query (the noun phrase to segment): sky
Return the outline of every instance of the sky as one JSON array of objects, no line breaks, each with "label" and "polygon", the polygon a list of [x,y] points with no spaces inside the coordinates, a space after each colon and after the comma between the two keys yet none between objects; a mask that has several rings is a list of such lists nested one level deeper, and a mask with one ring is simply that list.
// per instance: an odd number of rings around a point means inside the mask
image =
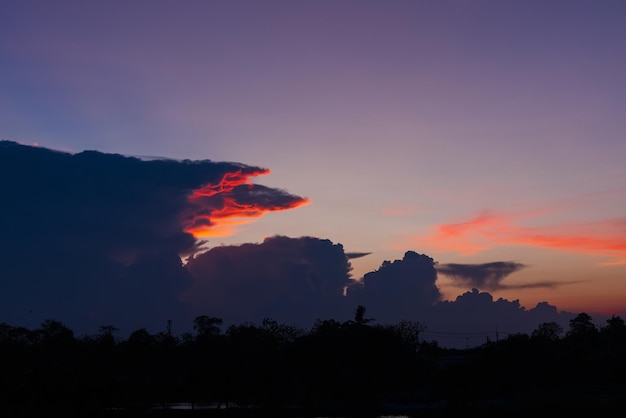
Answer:
[{"label": "sky", "polygon": [[[154,283],[146,282],[124,295],[129,311],[94,314],[94,321],[123,320],[146,287],[161,285],[155,300],[176,295],[193,314],[208,313],[238,321],[266,315],[313,319],[322,312],[348,317],[359,302],[378,320],[428,319],[432,332],[462,332],[480,321],[459,325],[470,313],[490,304],[524,312],[528,323],[563,313],[587,312],[598,320],[614,313],[626,318],[626,118],[626,49],[626,4],[621,1],[394,1],[56,1],[2,0],[0,18],[0,134],[3,184],[9,206],[3,209],[5,266],[1,282],[13,308],[3,308],[1,321],[27,322],[25,305],[46,306],[45,313],[70,323],[91,305],[84,292],[99,298],[107,284],[103,271],[118,278],[112,296],[125,286],[123,277],[158,272]],[[51,262],[69,300],[52,302],[31,278],[40,273],[38,264],[22,260],[26,255]],[[434,305],[450,314],[425,312],[413,305]],[[66,260],[78,260],[75,271],[68,276]],[[515,318],[499,329],[521,329]],[[80,282],[97,266],[102,269],[90,281]],[[165,273],[182,278],[172,286]],[[547,316],[530,316],[533,309],[544,310]],[[235,261],[224,266],[225,253]],[[302,288],[301,277],[313,288]]]}]

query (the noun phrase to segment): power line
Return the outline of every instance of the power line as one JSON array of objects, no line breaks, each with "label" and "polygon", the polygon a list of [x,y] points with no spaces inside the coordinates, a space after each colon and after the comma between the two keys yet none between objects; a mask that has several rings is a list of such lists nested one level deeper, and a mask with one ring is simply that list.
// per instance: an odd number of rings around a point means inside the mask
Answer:
[{"label": "power line", "polygon": [[422,335],[431,334],[429,335],[446,336],[446,335],[453,336],[475,336],[496,335],[500,334],[511,335],[514,333],[510,333],[499,331],[500,330],[490,331],[464,332],[442,331],[436,331],[426,330],[421,332]]},{"label": "power line", "polygon": [[470,340],[475,341],[478,339],[488,341],[491,339],[499,340],[500,335],[504,335],[508,336],[513,334],[511,333],[506,333],[497,329],[493,331],[474,331],[470,332],[425,330],[421,332],[422,339],[430,339],[438,341],[448,341],[455,340],[453,341],[465,340],[466,348],[469,348]]},{"label": "power line", "polygon": [[456,332],[434,331],[424,331],[423,334],[445,335],[460,335],[464,336],[473,335],[478,335],[495,334],[495,330],[494,332],[485,331],[477,332]]}]

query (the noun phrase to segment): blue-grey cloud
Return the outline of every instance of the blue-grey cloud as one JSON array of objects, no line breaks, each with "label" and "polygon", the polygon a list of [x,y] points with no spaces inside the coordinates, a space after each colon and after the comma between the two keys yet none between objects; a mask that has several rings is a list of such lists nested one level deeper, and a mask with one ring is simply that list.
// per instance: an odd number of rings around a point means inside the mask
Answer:
[{"label": "blue-grey cloud", "polygon": [[350,252],[345,254],[348,259],[354,259],[363,257],[372,254],[369,252]]},{"label": "blue-grey cloud", "polygon": [[218,246],[191,258],[186,266],[193,279],[193,283],[183,298],[198,312],[222,317],[229,323],[258,320],[265,317],[304,327],[312,325],[316,319],[328,317],[346,317],[352,309],[345,302],[343,295],[344,289],[350,282],[350,272],[352,268],[341,244],[334,244],[329,240],[310,237],[293,238],[282,236],[266,238],[262,243],[231,246]]},{"label": "blue-grey cloud", "polygon": [[384,261],[377,270],[366,274],[361,280],[348,288],[347,301],[352,304],[366,306],[370,314],[379,321],[389,322],[420,317],[424,311],[441,299],[441,294],[435,283],[437,278],[435,267],[435,262],[431,257],[411,251],[407,251],[401,260],[389,261]]},{"label": "blue-grey cloud", "polygon": [[[4,195],[0,207],[0,320],[33,328],[49,317],[60,320],[80,333],[96,330],[102,325],[111,324],[125,331],[140,328],[163,330],[172,319],[175,331],[190,327],[193,316],[204,314],[221,317],[227,322],[259,321],[265,317],[304,327],[312,326],[316,319],[350,320],[357,305],[362,305],[377,323],[393,323],[404,319],[423,322],[431,332],[448,332],[493,330],[499,325],[501,332],[530,331],[541,322],[562,321],[566,317],[546,302],[528,310],[515,300],[497,299],[475,289],[447,302],[437,286],[438,273],[451,276],[464,285],[492,290],[505,287],[501,280],[524,267],[521,263],[499,262],[476,265],[460,264],[439,264],[429,256],[408,250],[400,260],[388,261],[356,282],[351,276],[350,259],[366,256],[366,252],[346,252],[342,245],[323,238],[274,236],[261,243],[215,247],[200,253],[199,240],[190,233],[189,218],[197,222],[196,226],[213,227],[215,214],[226,216],[239,205],[258,215],[258,210],[274,210],[301,204],[306,200],[279,189],[247,184],[249,177],[267,170],[234,162],[148,160],[90,151],[72,154],[0,141],[0,189]],[[180,256],[193,254],[184,266]]]},{"label": "blue-grey cloud", "polygon": [[[86,151],[74,154],[0,140],[0,189],[3,195],[0,211],[0,318],[5,321],[35,325],[51,317],[82,328],[97,327],[105,323],[142,327],[164,327],[168,319],[186,321],[190,310],[177,298],[191,285],[191,280],[179,257],[198,251],[199,240],[185,226],[201,212],[211,225],[213,213],[223,213],[226,205],[276,210],[305,200],[281,190],[250,184],[243,187],[223,187],[226,178],[245,182],[251,176],[268,171],[263,168],[227,162],[152,159],[148,161],[120,155]],[[219,191],[209,206],[190,199],[193,191],[206,190],[207,184]]]},{"label": "blue-grey cloud", "polygon": [[[459,264],[455,263],[441,264],[437,266],[438,273],[448,276],[458,284],[470,288],[475,288],[491,291],[511,287],[502,284],[502,281],[511,274],[520,270],[527,266],[521,263],[506,261],[498,261],[489,263],[477,264]],[[545,284],[535,283],[535,287],[545,287]],[[525,287],[531,286],[526,283]]]}]

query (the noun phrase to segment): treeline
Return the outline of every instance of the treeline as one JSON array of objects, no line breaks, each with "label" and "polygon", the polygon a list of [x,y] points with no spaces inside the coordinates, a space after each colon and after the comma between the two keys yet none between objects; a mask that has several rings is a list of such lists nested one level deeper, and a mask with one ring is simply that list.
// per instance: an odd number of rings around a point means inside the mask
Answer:
[{"label": "treeline", "polygon": [[572,319],[566,332],[556,323],[542,323],[531,335],[517,334],[467,350],[442,349],[434,342],[422,341],[421,336],[425,328],[420,322],[403,321],[392,325],[377,325],[365,317],[365,308],[359,307],[351,321],[320,320],[308,331],[267,319],[258,324],[245,323],[222,330],[222,319],[201,315],[194,320],[194,332],[178,335],[167,331],[152,334],[142,328],[120,339],[114,326],[102,326],[97,334],[78,337],[61,322],[49,319],[33,330],[0,323],[0,400],[5,410],[14,412],[63,409],[67,415],[73,412],[97,414],[115,408],[136,413],[176,402],[215,402],[225,406],[279,411],[294,407],[303,414],[340,411],[344,414],[369,411],[446,410],[503,405],[561,405],[626,406],[626,326],[622,318],[614,316],[598,329],[589,315],[582,313]]}]

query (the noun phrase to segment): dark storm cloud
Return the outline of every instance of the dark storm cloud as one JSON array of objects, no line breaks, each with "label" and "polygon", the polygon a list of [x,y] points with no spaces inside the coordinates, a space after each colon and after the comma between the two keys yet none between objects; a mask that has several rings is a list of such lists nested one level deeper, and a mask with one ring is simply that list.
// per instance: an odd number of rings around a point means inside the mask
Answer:
[{"label": "dark storm cloud", "polygon": [[[437,264],[431,257],[408,250],[401,260],[384,261],[378,269],[367,274],[359,281],[351,280],[349,257],[341,245],[322,239],[307,237],[294,238],[275,236],[259,244],[245,244],[238,246],[218,246],[194,257],[186,264],[194,282],[184,296],[196,315],[204,314],[224,318],[227,323],[254,322],[266,317],[305,328],[311,327],[316,319],[335,319],[342,321],[353,318],[357,305],[365,305],[368,318],[373,318],[375,324],[393,324],[405,319],[420,322],[428,328],[423,337],[441,341],[442,345],[461,348],[468,344],[481,344],[488,338],[495,339],[497,329],[503,337],[508,333],[530,332],[542,322],[555,321],[566,327],[571,315],[557,312],[556,308],[543,302],[531,309],[524,308],[518,300],[494,299],[490,294],[473,289],[451,301],[443,300],[437,285]],[[343,289],[347,289],[346,295],[342,297]]]},{"label": "dark storm cloud", "polygon": [[[468,345],[482,344],[488,339],[494,340],[498,334],[504,337],[509,333],[523,332],[531,333],[540,323],[554,321],[565,327],[573,315],[566,312],[558,312],[555,306],[542,302],[530,310],[520,304],[519,300],[494,299],[491,294],[474,289],[459,296],[454,300],[443,300],[436,283],[440,266],[432,258],[409,250],[401,260],[386,261],[375,271],[368,273],[357,283],[349,287],[346,300],[351,306],[362,305],[366,307],[368,317],[375,318],[375,323],[392,324],[404,320],[418,321],[427,327],[422,338],[439,341],[442,346],[462,348]],[[468,265],[455,265],[455,273],[470,271],[476,277],[485,277],[485,271],[494,276],[503,275],[503,272],[519,270],[524,265],[504,265],[489,262],[486,269],[462,269]]]},{"label": "dark storm cloud", "polygon": [[347,300],[354,305],[365,305],[371,315],[379,321],[389,322],[418,317],[426,309],[441,299],[441,295],[435,283],[437,278],[434,259],[412,251],[407,251],[402,260],[386,261],[375,271],[365,274],[363,278],[348,289]]},{"label": "dark storm cloud", "polygon": [[309,327],[317,318],[343,316],[351,309],[343,301],[343,291],[350,281],[351,266],[341,244],[334,244],[330,241],[311,237],[292,238],[281,236],[273,236],[258,244],[245,244],[238,246],[218,246],[191,258],[186,265],[193,279],[193,284],[183,297],[197,313],[223,317],[229,323],[258,320],[266,317],[292,324]]},{"label": "dark storm cloud", "polygon": [[[444,301],[437,286],[437,272],[453,276],[466,285],[479,285],[489,289],[502,288],[502,279],[525,266],[518,263],[456,264],[439,265],[429,256],[407,250],[401,260],[387,261],[358,281],[352,280],[350,260],[369,253],[345,252],[343,246],[324,239],[308,237],[292,238],[275,235],[262,243],[215,247],[201,254],[194,233],[212,231],[223,220],[232,221],[231,217],[256,217],[269,210],[280,210],[304,204],[307,200],[281,190],[251,184],[251,177],[269,172],[265,169],[241,164],[206,161],[145,160],[91,151],[71,154],[0,141],[0,321],[34,328],[47,318],[59,319],[79,333],[94,332],[102,325],[112,325],[127,331],[145,327],[154,331],[162,331],[172,319],[175,333],[190,328],[194,315],[218,316],[231,323],[260,320],[266,317],[307,328],[317,319],[350,320],[357,305],[365,305],[368,318],[375,318],[375,323],[393,323],[404,319],[422,322],[433,335],[453,335],[466,342],[461,331],[481,333],[498,329],[502,332],[530,332],[541,322],[557,321],[565,327],[567,316],[544,302],[529,310],[516,301],[496,299],[475,289],[449,301]],[[196,254],[183,266],[180,255]]]},{"label": "dark storm cloud", "polygon": [[427,326],[424,338],[431,340],[437,340],[441,345],[460,348],[482,344],[488,341],[494,341],[499,338],[505,338],[509,335],[519,333],[529,334],[543,322],[556,322],[566,329],[569,322],[575,315],[568,312],[559,312],[555,306],[550,305],[546,302],[540,302],[535,307],[528,309],[520,304],[519,300],[509,300],[501,298],[494,300],[492,295],[474,288],[450,301],[443,301],[434,306],[432,310],[424,320]]},{"label": "dark storm cloud", "polygon": [[[514,262],[497,261],[499,262],[494,262],[479,264],[459,264],[451,263],[438,265],[437,268],[438,273],[443,274],[451,278],[461,285],[471,288],[477,288],[485,290],[495,290],[509,287],[501,283],[503,279],[513,273],[527,267],[523,264]],[[536,287],[545,287],[540,284],[535,284]]]},{"label": "dark storm cloud", "polygon": [[[192,282],[178,255],[194,253],[198,240],[182,227],[194,211],[202,211],[210,224],[212,212],[226,208],[233,214],[237,207],[248,208],[258,203],[266,210],[279,210],[303,199],[280,190],[250,184],[249,178],[269,170],[236,163],[204,161],[144,160],[119,155],[88,151],[72,154],[0,141],[0,189],[3,195],[0,210],[0,317],[5,321],[21,323],[28,320],[37,325],[43,319],[52,317],[78,327],[96,327],[110,321],[117,326],[165,326],[167,320],[182,318],[190,313],[177,298]],[[202,206],[201,202],[192,202],[189,197],[195,190],[206,189],[208,184],[222,200],[220,208]],[[231,191],[225,185],[225,179],[234,179],[246,184],[224,197],[222,193]]]}]

